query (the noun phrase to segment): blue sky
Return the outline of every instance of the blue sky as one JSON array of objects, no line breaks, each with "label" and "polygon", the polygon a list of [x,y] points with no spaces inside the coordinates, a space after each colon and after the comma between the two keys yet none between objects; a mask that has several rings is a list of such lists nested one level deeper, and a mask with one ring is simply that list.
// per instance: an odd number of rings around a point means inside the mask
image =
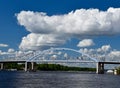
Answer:
[{"label": "blue sky", "polygon": [[[37,12],[42,12],[47,13],[47,16],[60,15],[68,14],[68,13],[72,11],[76,11],[78,9],[91,9],[89,8],[98,9],[104,11],[111,7],[116,8],[120,8],[120,1],[118,0],[69,0],[71,1],[65,0],[28,0],[30,1],[24,0],[18,0],[20,1],[12,0],[1,0],[0,3],[0,40],[0,44],[6,44],[9,46],[7,47],[0,47],[0,50],[5,51],[6,51],[10,48],[12,48],[16,50],[19,50],[19,47],[22,41],[22,38],[25,37],[31,33],[31,31],[27,30],[25,26],[27,25],[21,25],[19,21],[15,15],[16,14],[20,14],[21,11],[33,11],[34,13]],[[120,50],[120,33],[118,33],[113,36],[109,35],[105,35],[90,37],[86,37],[92,39],[93,43],[94,42],[93,46],[87,47],[88,48],[98,48],[102,46],[103,45],[109,45],[114,49]],[[79,47],[77,47],[77,44],[83,39],[73,38],[71,36],[70,40],[68,37],[65,42],[64,40],[60,38],[63,43],[59,43],[57,47],[67,47],[77,49],[79,49]],[[61,41],[56,41],[59,42]],[[118,30],[120,30],[119,28]],[[54,39],[53,37],[52,39]],[[44,42],[43,44],[45,44]]]}]

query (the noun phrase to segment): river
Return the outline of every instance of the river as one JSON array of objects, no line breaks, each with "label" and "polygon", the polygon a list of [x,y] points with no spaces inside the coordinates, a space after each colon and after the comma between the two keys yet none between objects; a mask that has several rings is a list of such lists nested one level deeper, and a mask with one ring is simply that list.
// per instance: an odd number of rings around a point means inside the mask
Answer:
[{"label": "river", "polygon": [[29,72],[9,71],[0,71],[0,88],[120,88],[120,76],[108,74],[98,74],[86,72],[68,72],[56,71],[58,72],[52,71],[45,71],[33,72]]}]

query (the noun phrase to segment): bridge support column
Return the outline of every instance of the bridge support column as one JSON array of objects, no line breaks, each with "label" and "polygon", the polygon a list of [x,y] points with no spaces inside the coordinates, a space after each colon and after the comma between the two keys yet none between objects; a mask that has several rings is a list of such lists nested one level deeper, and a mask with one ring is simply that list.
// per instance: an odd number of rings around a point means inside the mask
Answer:
[{"label": "bridge support column", "polygon": [[104,63],[100,62],[98,62],[96,68],[96,73],[99,74],[104,74]]},{"label": "bridge support column", "polygon": [[32,64],[31,69],[32,70],[34,70],[34,62],[31,62],[31,66]]},{"label": "bridge support column", "polygon": [[23,70],[27,71],[27,62],[25,62],[25,69]]},{"label": "bridge support column", "polygon": [[3,70],[3,63],[0,64],[1,66],[1,70]]}]

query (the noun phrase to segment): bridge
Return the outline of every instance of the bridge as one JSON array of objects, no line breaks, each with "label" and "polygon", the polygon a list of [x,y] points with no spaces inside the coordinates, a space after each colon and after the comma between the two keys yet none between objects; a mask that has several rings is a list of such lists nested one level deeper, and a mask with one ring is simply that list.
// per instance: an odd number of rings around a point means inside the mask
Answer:
[{"label": "bridge", "polygon": [[57,64],[68,63],[66,64],[71,63],[85,63],[85,64],[89,63],[96,64],[96,73],[101,74],[105,73],[104,72],[104,64],[120,64],[120,62],[115,62],[111,61],[107,62],[103,61],[99,61],[95,58],[94,58],[89,55],[84,53],[77,50],[72,49],[68,48],[50,48],[50,49],[42,51],[35,51],[30,53],[19,55],[21,56],[13,56],[9,58],[0,59],[0,64],[1,70],[4,69],[4,64],[9,63],[24,63],[25,65],[25,66],[24,70],[27,71],[28,69],[28,64],[31,65],[31,70],[34,70],[34,64],[37,63],[54,63],[56,64],[59,63]]}]

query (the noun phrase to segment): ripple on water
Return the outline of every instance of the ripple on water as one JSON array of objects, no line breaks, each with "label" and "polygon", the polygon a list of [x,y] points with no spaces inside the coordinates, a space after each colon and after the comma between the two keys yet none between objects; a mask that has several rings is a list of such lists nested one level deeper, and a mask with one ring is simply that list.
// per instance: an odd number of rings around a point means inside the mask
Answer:
[{"label": "ripple on water", "polygon": [[111,75],[105,74],[98,74],[90,73],[74,72],[63,72],[59,71],[61,72],[47,71],[41,71],[39,72],[0,72],[0,88],[119,88],[120,78],[120,76]]}]

